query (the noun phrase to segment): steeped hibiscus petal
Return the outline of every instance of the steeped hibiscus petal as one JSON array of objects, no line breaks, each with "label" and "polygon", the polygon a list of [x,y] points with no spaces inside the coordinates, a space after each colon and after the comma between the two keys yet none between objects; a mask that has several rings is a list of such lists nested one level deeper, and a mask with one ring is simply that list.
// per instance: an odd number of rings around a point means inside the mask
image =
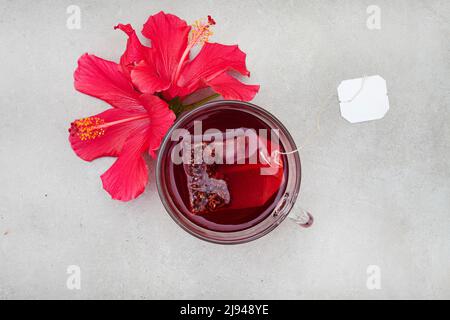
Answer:
[{"label": "steeped hibiscus petal", "polygon": [[141,96],[141,100],[144,106],[147,110],[150,116],[150,123],[149,144],[148,151],[150,155],[154,158],[156,157],[155,151],[158,149],[164,136],[173,123],[176,117],[173,111],[170,110],[168,104],[159,98],[153,95],[145,94]]},{"label": "steeped hibiscus petal", "polygon": [[119,29],[128,35],[128,37],[126,49],[120,60],[120,64],[122,69],[122,72],[129,77],[132,67],[136,64],[145,59],[146,50],[150,49],[144,46],[143,46],[136,34],[135,30],[131,26],[130,24],[119,24],[113,28],[115,29]]},{"label": "steeped hibiscus petal", "polygon": [[155,52],[153,62],[155,65],[158,76],[166,81],[171,81],[183,54],[187,47],[188,41],[188,37],[191,27],[187,25],[185,21],[174,15],[168,14],[161,11],[158,14],[150,16],[146,23],[144,25],[142,32],[143,35],[151,40],[151,45]]},{"label": "steeped hibiscus petal", "polygon": [[158,72],[154,63],[153,64],[152,52],[149,52],[148,59],[142,61],[134,67],[131,73],[131,78],[133,83],[141,92],[150,94],[168,89],[171,83],[169,79],[159,76]]},{"label": "steeped hibiscus petal", "polygon": [[[69,134],[69,140],[72,148],[77,155],[82,159],[87,161],[91,161],[100,157],[107,156],[117,157],[122,150],[123,146],[129,135],[131,130],[144,124],[148,123],[148,119],[141,119],[141,120],[119,123],[109,127],[104,130],[104,134],[93,139],[81,140],[77,134],[73,133]],[[92,117],[100,120],[106,123],[109,123],[129,118],[147,114],[146,110],[132,112],[119,109],[109,109]]]},{"label": "steeped hibiscus petal", "polygon": [[136,198],[143,192],[148,181],[148,169],[142,154],[148,147],[149,125],[132,130],[129,137],[126,142],[119,157],[115,162],[101,177],[104,189],[110,194],[113,199],[124,201],[128,201]]},{"label": "steeped hibiscus petal", "polygon": [[75,87],[78,91],[95,97],[105,101],[114,107],[126,110],[137,109],[141,109],[138,100],[139,95],[134,89],[132,84],[123,73],[120,72],[119,65],[113,62],[102,59],[94,55],[84,54],[78,61],[78,67],[74,73]]},{"label": "steeped hibiscus petal", "polygon": [[217,77],[216,77],[208,82],[207,83],[213,90],[223,96],[224,99],[234,100],[249,101],[253,99],[256,94],[259,90],[260,86],[258,85],[248,85],[243,83],[226,73],[224,73]]},{"label": "steeped hibiscus petal", "polygon": [[229,70],[234,70],[242,74],[247,76],[250,74],[246,67],[245,61],[246,57],[245,53],[240,50],[237,45],[225,45],[214,43],[205,43],[198,55],[184,67],[179,80],[176,85],[181,88],[182,95],[187,95],[201,88],[204,82],[209,82],[223,73]]}]

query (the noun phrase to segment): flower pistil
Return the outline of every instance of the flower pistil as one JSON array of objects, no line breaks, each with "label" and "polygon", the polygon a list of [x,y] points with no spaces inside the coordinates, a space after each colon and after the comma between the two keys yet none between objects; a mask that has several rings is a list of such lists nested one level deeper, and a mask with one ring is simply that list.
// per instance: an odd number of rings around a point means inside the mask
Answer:
[{"label": "flower pistil", "polygon": [[215,20],[210,16],[208,16],[207,21],[201,20],[203,19],[196,20],[192,26],[192,29],[189,36],[189,40],[188,45],[184,51],[176,70],[174,78],[174,82],[176,83],[179,77],[181,69],[186,59],[189,55],[190,50],[197,44],[202,45],[209,40],[213,33],[210,28],[211,26],[216,24]]},{"label": "flower pistil", "polygon": [[79,119],[72,122],[70,127],[69,132],[72,136],[78,136],[81,141],[93,140],[104,135],[106,128],[119,124],[136,120],[144,119],[150,117],[147,115],[139,115],[115,121],[109,122],[105,122],[105,120],[97,116]]}]

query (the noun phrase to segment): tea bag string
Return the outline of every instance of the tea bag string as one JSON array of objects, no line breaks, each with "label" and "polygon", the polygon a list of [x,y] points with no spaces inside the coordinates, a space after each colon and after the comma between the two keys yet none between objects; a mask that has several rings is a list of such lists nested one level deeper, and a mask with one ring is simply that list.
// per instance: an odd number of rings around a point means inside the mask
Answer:
[{"label": "tea bag string", "polygon": [[[316,126],[315,130],[306,137],[304,143],[296,150],[293,152],[297,152],[304,149],[305,147],[309,145],[311,138],[317,135],[320,131],[321,130],[320,123],[323,112],[329,108],[330,104],[335,103],[337,100],[338,104],[339,100],[336,94],[332,94],[329,98],[326,104],[321,108],[317,114],[316,121]],[[350,103],[354,101],[361,93],[364,89],[368,76],[364,75],[361,81],[361,84],[359,88],[351,98],[347,100],[341,101],[340,102],[341,103]],[[277,153],[277,150],[275,150],[275,153]],[[282,153],[281,153],[278,151],[280,154],[284,154]]]},{"label": "tea bag string", "polygon": [[[306,137],[303,144],[296,149],[288,152],[282,152],[278,150],[274,150],[273,154],[270,156],[277,165],[281,165],[280,160],[280,155],[289,155],[298,152],[303,149],[310,144],[311,139],[317,135],[321,130],[320,126],[320,122],[323,112],[329,108],[330,104],[337,101],[339,102],[339,99],[336,99],[336,94],[332,94],[325,105],[321,108],[317,114],[316,119],[316,126],[314,130]],[[367,80],[367,75],[364,75],[361,81],[360,87],[354,95],[350,99],[340,102],[343,103],[351,103],[360,95],[364,88]],[[270,165],[271,163],[267,158],[261,150],[260,155],[264,162]]]},{"label": "tea bag string", "polygon": [[309,133],[306,137],[303,144],[298,147],[297,149],[285,152],[282,152],[278,149],[273,151],[270,156],[269,160],[261,149],[259,153],[262,160],[268,165],[273,165],[274,162],[277,166],[281,166],[280,155],[288,155],[296,153],[303,149],[310,144],[310,142],[320,131],[320,122],[322,113],[326,110],[331,103],[335,101],[337,95],[333,94],[328,100],[329,100],[318,112],[316,118],[316,123],[315,127],[312,132]]}]

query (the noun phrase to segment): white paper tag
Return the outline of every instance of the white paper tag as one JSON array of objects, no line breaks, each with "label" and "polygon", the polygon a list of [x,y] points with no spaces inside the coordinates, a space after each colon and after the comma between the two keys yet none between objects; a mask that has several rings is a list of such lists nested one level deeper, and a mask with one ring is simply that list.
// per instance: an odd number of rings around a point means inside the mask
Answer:
[{"label": "white paper tag", "polygon": [[340,104],[340,109],[342,117],[352,123],[357,123],[367,121],[375,120],[383,118],[389,109],[389,100],[387,94],[387,90],[386,81],[379,75],[367,77],[342,81],[338,88],[338,93]]}]

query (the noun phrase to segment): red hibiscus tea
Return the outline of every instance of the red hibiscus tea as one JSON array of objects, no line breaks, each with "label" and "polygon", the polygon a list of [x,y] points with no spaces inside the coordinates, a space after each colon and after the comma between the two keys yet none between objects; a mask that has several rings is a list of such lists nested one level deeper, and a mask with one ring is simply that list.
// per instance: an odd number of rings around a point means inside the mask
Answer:
[{"label": "red hibiscus tea", "polygon": [[236,107],[237,102],[222,102],[223,107],[202,107],[203,110],[195,110],[183,118],[175,125],[176,129],[169,132],[163,143],[158,162],[158,188],[164,204],[176,221],[192,233],[192,226],[205,234],[193,233],[202,238],[207,234],[220,234],[247,233],[269,219],[285,200],[289,186],[289,174],[294,157],[286,156],[286,150],[292,150],[292,144],[287,148],[280,137],[280,128],[245,108]]},{"label": "red hibiscus tea", "polygon": [[[170,161],[166,171],[171,197],[175,199],[178,207],[188,219],[205,228],[216,231],[236,231],[248,228],[258,223],[273,211],[275,205],[285,192],[285,168],[282,164],[282,158],[278,157],[276,164],[268,154],[273,154],[271,142],[267,139],[272,129],[259,119],[245,112],[235,109],[217,112],[213,111],[204,115],[201,122],[202,132],[195,133],[195,125],[199,126],[200,122],[193,123],[185,128],[190,131],[190,137],[173,146],[179,146],[171,150],[171,155],[175,154],[182,155],[185,161],[180,164],[174,163],[179,161]],[[207,133],[212,129],[216,131],[214,138]],[[257,135],[260,131],[265,133],[265,137]],[[261,169],[268,169],[268,174],[264,174]],[[199,155],[197,162],[195,157],[196,150]]]}]

